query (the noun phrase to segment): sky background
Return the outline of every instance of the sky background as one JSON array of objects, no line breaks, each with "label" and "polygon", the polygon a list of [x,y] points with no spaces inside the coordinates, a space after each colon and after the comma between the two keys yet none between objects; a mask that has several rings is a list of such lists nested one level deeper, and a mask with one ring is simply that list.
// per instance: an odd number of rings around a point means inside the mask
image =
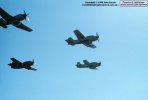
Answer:
[{"label": "sky background", "polygon": [[[0,6],[13,16],[23,12],[24,9],[29,14],[30,22],[23,21],[23,23],[33,29],[34,31],[30,33],[16,28],[10,25],[7,29],[0,28],[0,100],[148,100],[148,62],[148,23],[148,7],[142,7],[141,8],[135,7],[86,7],[82,6],[83,0],[64,0],[60,1],[54,0],[0,0]],[[93,42],[98,47],[95,49],[88,48],[82,45],[70,46],[65,41],[69,36],[76,40],[76,36],[72,33],[74,29],[78,29],[85,35],[95,35],[97,31],[100,36],[100,42]],[[29,71],[25,69],[11,69],[7,64],[11,62],[9,58],[14,57],[21,61],[25,61],[35,59],[37,71]],[[102,65],[98,70],[84,69],[79,69],[75,66],[78,61],[82,62],[86,58],[89,62],[96,61],[101,61]]]}]

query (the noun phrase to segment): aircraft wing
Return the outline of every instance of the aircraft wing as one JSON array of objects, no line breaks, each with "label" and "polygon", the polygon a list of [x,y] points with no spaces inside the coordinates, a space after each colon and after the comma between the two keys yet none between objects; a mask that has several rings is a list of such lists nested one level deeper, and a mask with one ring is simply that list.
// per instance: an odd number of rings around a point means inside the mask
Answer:
[{"label": "aircraft wing", "polygon": [[83,60],[84,64],[89,65],[90,64],[87,60]]},{"label": "aircraft wing", "polygon": [[95,67],[90,67],[88,68],[95,70],[99,70]]},{"label": "aircraft wing", "polygon": [[16,27],[29,32],[34,31],[32,29],[28,27],[21,23],[17,24],[19,25],[13,25]]},{"label": "aircraft wing", "polygon": [[15,21],[14,17],[9,14],[1,8],[0,9],[0,14],[2,17],[4,19],[8,22],[12,22],[14,19]]},{"label": "aircraft wing", "polygon": [[36,71],[38,69],[33,68],[32,66],[30,70]]},{"label": "aircraft wing", "polygon": [[23,63],[18,60],[14,58],[11,58],[12,61],[16,63]]},{"label": "aircraft wing", "polygon": [[85,42],[87,43],[83,43],[83,45],[84,45],[91,48],[96,48],[96,46],[95,45],[91,43],[92,44]]},{"label": "aircraft wing", "polygon": [[80,39],[84,39],[86,37],[78,30],[74,30],[75,35],[77,36],[78,40]]}]

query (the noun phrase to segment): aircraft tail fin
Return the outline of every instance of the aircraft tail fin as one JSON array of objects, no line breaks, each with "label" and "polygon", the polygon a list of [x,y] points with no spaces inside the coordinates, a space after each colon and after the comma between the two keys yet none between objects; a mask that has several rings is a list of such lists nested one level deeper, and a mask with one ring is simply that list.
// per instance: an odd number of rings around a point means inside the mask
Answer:
[{"label": "aircraft tail fin", "polygon": [[81,63],[79,62],[77,62],[76,66],[79,67],[80,67]]},{"label": "aircraft tail fin", "polygon": [[70,45],[74,45],[74,41],[73,43],[74,40],[70,37],[66,40],[65,41]]},{"label": "aircraft tail fin", "polygon": [[12,66],[12,63],[7,64],[10,66]]}]

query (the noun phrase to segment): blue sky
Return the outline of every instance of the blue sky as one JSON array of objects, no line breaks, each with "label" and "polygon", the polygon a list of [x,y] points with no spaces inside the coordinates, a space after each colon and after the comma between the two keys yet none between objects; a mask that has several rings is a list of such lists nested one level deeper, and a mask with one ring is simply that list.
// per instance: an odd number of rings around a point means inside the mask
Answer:
[{"label": "blue sky", "polygon": [[[3,100],[147,100],[148,86],[147,60],[148,56],[147,54],[148,48],[148,33],[147,35],[148,17],[147,7],[138,8],[138,7],[84,7],[80,5],[85,1],[81,0],[65,0],[61,1],[49,0],[20,0],[22,1],[14,0],[0,0],[0,6],[12,15],[23,13],[23,9],[29,14],[30,22],[22,22],[32,28],[35,31],[29,33],[10,26],[6,29],[0,28],[0,43],[1,47],[0,49],[1,53],[0,60],[0,99]],[[78,28],[85,35],[95,35],[97,31],[100,36],[100,42],[93,42],[98,47],[95,49],[88,48],[82,45],[77,45],[73,47],[68,45],[65,41],[68,37],[76,38],[72,31]],[[35,67],[39,70],[35,72],[23,69],[21,70],[15,70],[6,65],[11,62],[10,61],[11,56],[23,61],[35,59],[36,63]],[[84,59],[91,61],[101,61],[102,65],[98,70],[82,69],[77,69],[75,65],[77,61],[81,61]]]}]

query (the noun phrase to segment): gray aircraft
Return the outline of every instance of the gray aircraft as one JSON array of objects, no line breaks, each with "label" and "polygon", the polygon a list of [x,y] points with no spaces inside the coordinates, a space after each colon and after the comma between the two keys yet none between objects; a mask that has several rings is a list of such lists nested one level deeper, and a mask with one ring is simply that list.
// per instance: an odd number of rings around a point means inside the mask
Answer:
[{"label": "gray aircraft", "polygon": [[91,43],[94,41],[98,40],[99,42],[99,36],[97,32],[96,35],[97,36],[92,35],[88,36],[85,37],[79,30],[75,30],[72,32],[74,32],[77,38],[77,40],[73,40],[73,38],[69,37],[66,41],[68,44],[73,46],[77,44],[82,44],[88,47],[92,48],[96,48],[97,47],[93,44]]},{"label": "gray aircraft", "polygon": [[28,19],[29,20],[27,16],[29,15],[25,13],[27,12],[24,11],[24,14],[19,14],[15,16],[12,16],[5,11],[1,8],[0,9],[0,14],[2,18],[0,20],[0,26],[4,28],[6,28],[8,27],[6,26],[11,24],[16,27],[26,31],[31,32],[32,30],[32,29],[28,27],[21,23],[22,20],[27,20]]},{"label": "gray aircraft", "polygon": [[79,68],[84,68],[97,69],[97,67],[101,66],[101,62],[97,63],[99,62],[91,62],[91,63],[86,60],[83,60],[84,64],[82,64],[79,62],[78,61],[76,65],[78,69]]},{"label": "gray aircraft", "polygon": [[32,67],[30,67],[34,65],[34,60],[32,61],[21,62],[14,58],[11,58],[12,62],[13,63],[7,64],[12,67],[10,68],[16,69],[20,69],[24,68],[30,70],[34,70],[34,71],[38,70]]}]

